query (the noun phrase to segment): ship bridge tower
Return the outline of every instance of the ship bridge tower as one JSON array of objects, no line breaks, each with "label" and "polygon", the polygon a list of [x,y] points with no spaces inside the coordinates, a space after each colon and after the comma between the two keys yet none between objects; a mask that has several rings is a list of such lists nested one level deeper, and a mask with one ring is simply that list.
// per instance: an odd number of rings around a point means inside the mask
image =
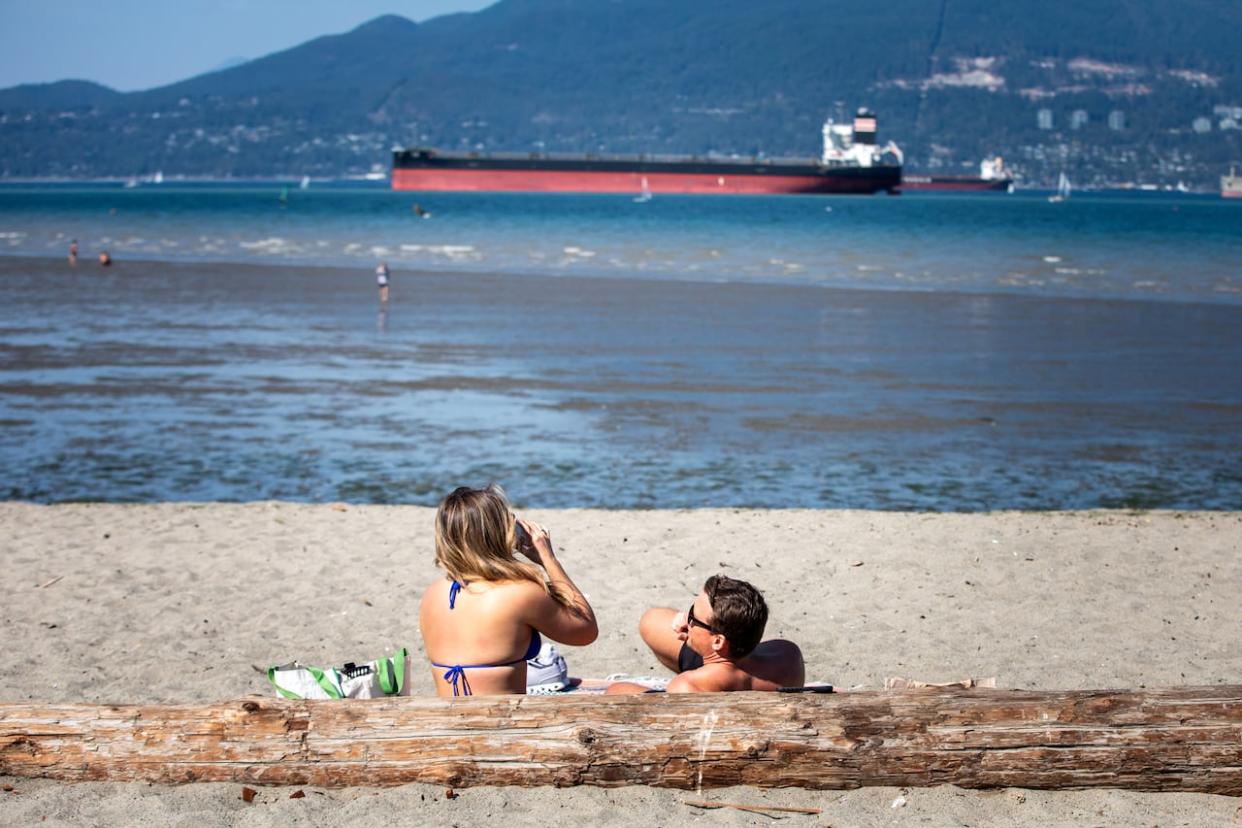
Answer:
[{"label": "ship bridge tower", "polygon": [[822,128],[823,148],[821,163],[827,166],[849,166],[870,167],[879,164],[884,153],[893,153],[901,164],[902,152],[891,141],[883,148],[877,148],[877,117],[867,108],[860,108],[851,123],[837,124],[830,118],[826,120]]}]

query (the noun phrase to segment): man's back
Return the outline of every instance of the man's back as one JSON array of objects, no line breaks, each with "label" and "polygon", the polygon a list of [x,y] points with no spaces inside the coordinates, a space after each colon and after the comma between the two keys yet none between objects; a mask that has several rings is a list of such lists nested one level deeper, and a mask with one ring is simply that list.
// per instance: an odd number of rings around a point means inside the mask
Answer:
[{"label": "man's back", "polygon": [[750,654],[737,662],[715,662],[682,673],[673,678],[668,687],[669,692],[774,691],[784,687],[801,687],[805,682],[804,662],[799,647],[788,640],[770,640],[762,643]]}]

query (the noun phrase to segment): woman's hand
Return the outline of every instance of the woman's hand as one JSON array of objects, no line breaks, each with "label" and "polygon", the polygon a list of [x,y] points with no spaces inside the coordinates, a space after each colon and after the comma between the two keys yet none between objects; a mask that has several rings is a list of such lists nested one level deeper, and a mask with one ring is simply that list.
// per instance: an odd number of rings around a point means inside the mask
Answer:
[{"label": "woman's hand", "polygon": [[553,556],[553,551],[549,533],[546,528],[539,524],[519,518],[517,522],[518,526],[526,535],[518,545],[518,551],[538,565],[544,566],[544,556]]},{"label": "woman's hand", "polygon": [[542,567],[549,582],[548,589],[540,592],[527,619],[528,624],[555,641],[573,646],[586,646],[598,638],[598,625],[593,611],[586,598],[570,578],[555,555],[548,530],[541,525],[527,520],[517,519],[517,526],[525,533],[527,541],[518,551],[537,565]]}]

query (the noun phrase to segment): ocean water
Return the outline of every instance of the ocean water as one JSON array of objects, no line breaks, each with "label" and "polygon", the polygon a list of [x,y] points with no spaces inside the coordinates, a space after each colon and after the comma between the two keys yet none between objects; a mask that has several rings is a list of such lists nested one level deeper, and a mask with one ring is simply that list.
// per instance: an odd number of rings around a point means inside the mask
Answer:
[{"label": "ocean water", "polygon": [[[712,281],[806,284],[839,287],[1242,303],[1242,275],[1237,248],[1242,236],[1242,205],[1215,197],[1166,194],[1084,194],[1056,206],[1038,193],[856,197],[660,197],[642,204],[627,196],[397,193],[377,187],[249,187],[0,187],[0,253],[63,256],[70,238],[77,238],[84,255],[108,249],[115,258],[315,264],[368,268],[385,259],[395,268]],[[412,208],[417,203],[432,215],[421,221]]]},{"label": "ocean water", "polygon": [[[279,187],[0,187],[0,320],[0,497],[46,502],[285,499],[433,503],[455,485],[500,480],[519,503],[539,506],[670,507],[737,506],[960,510],[1099,506],[1242,509],[1242,204],[1192,196],[1087,194],[1056,206],[1037,195],[759,198],[477,195],[397,194],[378,189],[315,186],[280,197]],[[378,305],[372,268],[382,258],[393,270],[393,302]],[[69,239],[77,238],[83,262],[70,269],[63,258]],[[104,271],[91,258],[106,247],[118,264]]]}]

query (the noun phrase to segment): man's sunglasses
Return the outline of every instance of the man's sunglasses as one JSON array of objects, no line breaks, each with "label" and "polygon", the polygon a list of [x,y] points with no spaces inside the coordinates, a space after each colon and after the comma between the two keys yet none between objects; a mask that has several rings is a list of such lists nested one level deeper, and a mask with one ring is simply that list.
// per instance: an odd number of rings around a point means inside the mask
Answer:
[{"label": "man's sunglasses", "polygon": [[695,617],[693,605],[692,603],[687,613],[687,624],[690,626],[696,626],[706,630],[714,634],[718,632],[715,627],[700,620]]}]

